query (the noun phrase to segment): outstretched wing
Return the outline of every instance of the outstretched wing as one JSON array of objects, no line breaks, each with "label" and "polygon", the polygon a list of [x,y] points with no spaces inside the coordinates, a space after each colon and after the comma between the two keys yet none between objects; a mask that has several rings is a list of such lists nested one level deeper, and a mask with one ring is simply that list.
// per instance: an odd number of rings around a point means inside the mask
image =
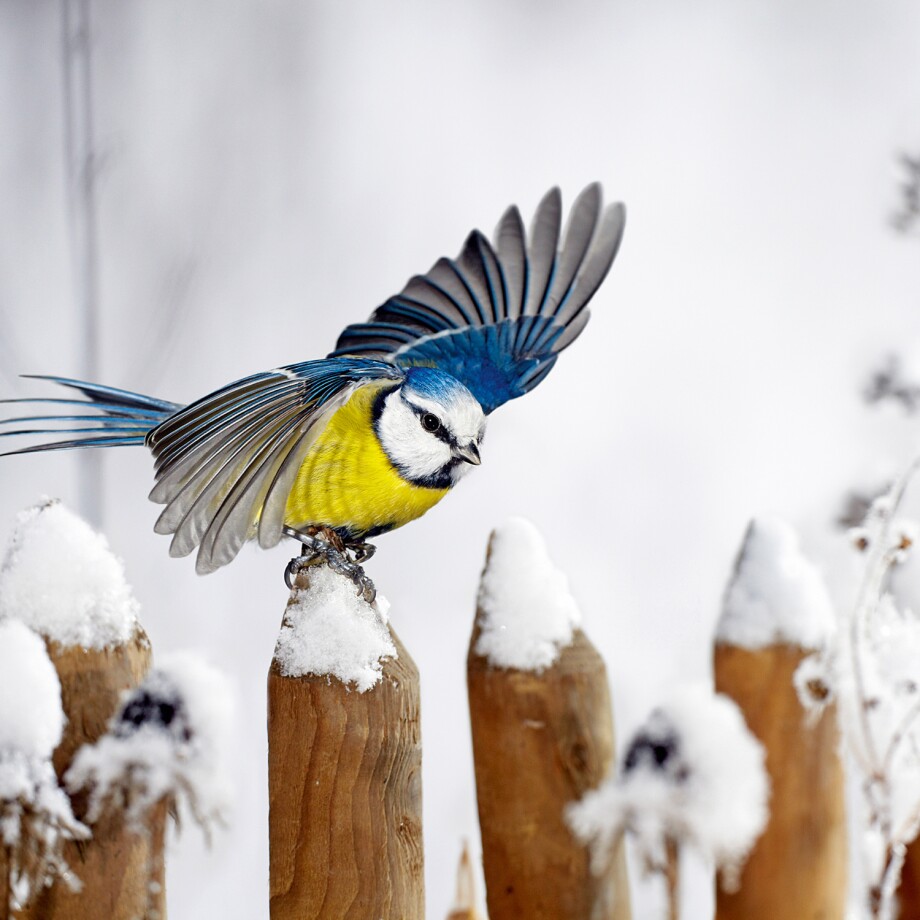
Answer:
[{"label": "outstretched wing", "polygon": [[179,411],[151,431],[146,442],[154,455],[156,482],[149,498],[166,506],[155,525],[156,532],[174,535],[169,552],[176,557],[186,555],[199,546],[196,570],[204,575],[233,560],[246,540],[256,535],[262,547],[273,547],[282,537],[287,499],[302,461],[336,410],[345,404],[358,387],[383,380],[401,381],[404,372],[392,364],[375,360],[337,358],[295,364],[240,380]]},{"label": "outstretched wing", "polygon": [[470,389],[487,413],[509,400],[530,391],[548,374],[561,351],[577,338],[590,317],[586,306],[610,269],[624,232],[625,209],[619,202],[603,209],[601,186],[596,183],[585,188],[572,207],[560,247],[561,195],[555,187],[542,199],[535,214],[528,244],[518,208],[512,205],[501,219],[492,244],[478,230],[470,234],[458,259],[441,258],[426,275],[413,277],[401,292],[376,309],[367,322],[348,326],[341,335],[331,356],[376,355],[403,366],[434,366],[456,377]]}]

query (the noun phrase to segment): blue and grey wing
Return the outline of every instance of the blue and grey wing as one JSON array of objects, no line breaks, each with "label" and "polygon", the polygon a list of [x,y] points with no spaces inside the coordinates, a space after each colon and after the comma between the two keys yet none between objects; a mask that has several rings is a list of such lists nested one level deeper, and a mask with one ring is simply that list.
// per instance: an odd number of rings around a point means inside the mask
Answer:
[{"label": "blue and grey wing", "polygon": [[531,390],[549,373],[559,353],[578,337],[589,317],[587,306],[610,269],[621,242],[626,214],[622,203],[603,207],[600,184],[594,183],[582,191],[572,207],[565,230],[561,233],[561,195],[556,187],[545,195],[535,213],[528,241],[518,208],[511,206],[500,220],[492,243],[478,230],[470,234],[458,259],[440,258],[427,274],[413,277],[401,292],[376,309],[367,322],[348,326],[343,332],[331,357],[350,355],[383,356],[401,366],[435,366],[459,379],[474,393],[486,412]]},{"label": "blue and grey wing", "polygon": [[287,500],[302,461],[337,409],[344,405],[359,386],[384,379],[402,380],[403,373],[391,363],[362,359],[329,359],[288,366],[240,380],[184,408],[149,433],[147,443],[155,458],[156,484],[150,494],[151,500],[166,505],[154,528],[159,533],[174,535],[169,551],[175,556],[187,555],[198,546],[196,570],[203,575],[231,562],[247,539],[257,538],[262,547],[275,546],[282,537]]}]

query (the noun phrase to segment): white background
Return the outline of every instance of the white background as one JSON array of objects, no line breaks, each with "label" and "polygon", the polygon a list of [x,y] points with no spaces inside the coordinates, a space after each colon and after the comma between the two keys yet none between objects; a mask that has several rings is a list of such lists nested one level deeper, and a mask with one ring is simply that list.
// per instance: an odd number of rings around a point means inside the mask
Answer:
[{"label": "white background", "polygon": [[[896,153],[920,149],[920,5],[915,2],[626,2],[322,3],[297,0],[96,0],[94,10],[95,129],[102,160],[99,194],[103,382],[185,402],[246,373],[326,354],[343,325],[359,319],[441,255],[454,255],[472,226],[490,232],[507,203],[518,202],[527,219],[546,187],[561,184],[567,203],[591,179],[628,204],[627,234],[614,270],[593,304],[593,321],[543,386],[493,415],[481,467],[425,519],[384,539],[369,572],[393,604],[393,621],[422,673],[426,859],[429,917],[445,916],[462,837],[478,848],[464,672],[477,581],[489,528],[513,513],[531,517],[545,533],[554,559],[569,573],[590,634],[608,661],[621,737],[672,685],[709,676],[712,627],[735,550],[751,514],[777,512],[803,527],[816,553],[844,489],[906,464],[914,438],[909,421],[862,408],[859,391],[877,355],[920,339],[920,242],[893,234],[888,220],[898,204]],[[190,830],[171,853],[170,917],[267,918],[265,678],[286,595],[280,576],[288,553],[246,550],[229,569],[198,579],[191,560],[170,560],[165,538],[154,536],[150,458],[137,448],[106,455],[105,530],[133,582],[155,650],[195,647],[232,675],[240,707],[234,770],[240,794],[233,826],[208,854]],[[79,369],[62,160],[60,9],[52,0],[1,0],[0,15],[0,367],[4,395],[47,393],[18,373],[74,374]],[[78,506],[72,455],[0,460],[0,535],[22,507],[48,492]],[[688,920],[711,914],[709,884],[698,870],[684,892]],[[637,892],[637,917],[649,916],[657,894],[646,885]]]}]

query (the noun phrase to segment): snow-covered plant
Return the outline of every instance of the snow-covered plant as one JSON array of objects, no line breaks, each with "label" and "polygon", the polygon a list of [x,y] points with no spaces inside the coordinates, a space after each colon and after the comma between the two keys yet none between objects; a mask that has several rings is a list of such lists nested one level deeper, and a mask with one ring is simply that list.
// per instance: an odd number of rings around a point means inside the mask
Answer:
[{"label": "snow-covered plant", "polygon": [[61,877],[76,888],[80,883],[71,873],[62,854],[65,841],[88,837],[88,830],[74,818],[69,799],[59,787],[51,761],[52,753],[60,741],[64,722],[58,677],[41,638],[16,619],[0,622],[0,841],[7,854],[9,876],[10,912],[24,907],[41,888]]},{"label": "snow-covered plant", "polygon": [[607,865],[619,840],[628,832],[647,871],[661,874],[667,881],[670,917],[677,917],[679,849],[686,844],[694,847],[723,873],[723,884],[733,885],[749,850],[766,825],[769,784],[765,768],[763,747],[750,733],[735,702],[696,685],[686,689],[652,713],[630,740],[616,774],[569,809],[567,817],[575,835],[591,846],[593,866],[599,872]]},{"label": "snow-covered plant", "polygon": [[859,777],[866,818],[864,857],[867,889],[864,904],[873,920],[888,920],[893,916],[894,900],[907,845],[917,834],[920,824],[920,619],[913,611],[898,608],[887,586],[892,570],[905,562],[916,540],[916,525],[897,516],[906,487],[920,465],[919,459],[881,496],[872,503],[862,527],[850,532],[855,549],[866,554],[865,570],[855,603],[845,614],[833,644],[826,651],[804,660],[795,678],[800,697],[807,708],[822,707],[832,696],[836,702],[842,734]]},{"label": "snow-covered plant", "polygon": [[141,833],[152,809],[164,801],[176,818],[187,811],[209,839],[212,826],[224,823],[230,796],[225,770],[225,746],[230,724],[230,693],[225,678],[215,669],[189,653],[176,653],[149,674],[142,684],[126,695],[106,734],[94,744],[81,747],[65,777],[68,788],[75,792],[87,788],[90,792],[87,820],[94,824],[109,808],[123,811],[130,826]]}]

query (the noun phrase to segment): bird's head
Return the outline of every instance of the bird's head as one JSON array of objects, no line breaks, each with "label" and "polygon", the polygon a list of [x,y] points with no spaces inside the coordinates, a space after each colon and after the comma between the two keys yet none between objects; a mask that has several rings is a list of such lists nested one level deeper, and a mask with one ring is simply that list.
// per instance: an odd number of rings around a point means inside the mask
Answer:
[{"label": "bird's head", "polygon": [[479,449],[485,432],[486,420],[482,407],[469,390],[452,376],[436,369],[420,367],[410,369],[401,385],[382,396],[375,412],[375,430],[386,455],[403,478],[416,485],[449,489],[473,466],[480,463]]}]

